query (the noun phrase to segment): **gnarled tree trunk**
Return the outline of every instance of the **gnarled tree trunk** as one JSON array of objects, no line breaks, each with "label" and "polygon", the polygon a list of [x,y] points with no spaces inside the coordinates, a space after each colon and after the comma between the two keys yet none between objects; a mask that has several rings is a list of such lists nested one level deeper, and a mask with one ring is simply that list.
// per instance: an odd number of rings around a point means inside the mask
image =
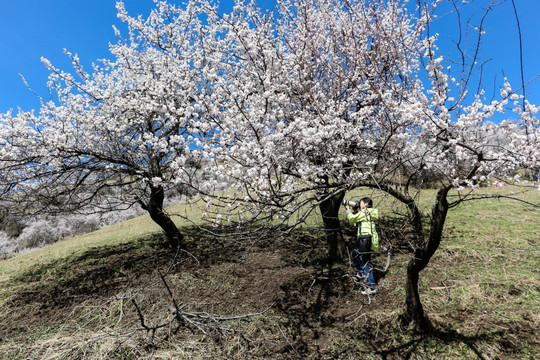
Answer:
[{"label": "gnarled tree trunk", "polygon": [[438,191],[435,205],[432,210],[432,215],[430,232],[429,237],[425,246],[421,246],[415,250],[414,255],[409,262],[407,268],[406,293],[406,300],[404,313],[402,314],[401,319],[410,329],[420,333],[426,333],[431,331],[432,327],[430,322],[425,315],[419,294],[418,286],[419,274],[427,265],[440,244],[443,230],[449,206],[447,199],[447,194],[451,187],[446,187]]},{"label": "gnarled tree trunk", "polygon": [[164,190],[162,186],[156,186],[158,187],[151,186],[150,198],[148,204],[140,204],[149,214],[152,220],[158,224],[163,230],[171,248],[176,248],[182,244],[183,236],[178,229],[167,213],[165,213],[163,209],[164,195]]},{"label": "gnarled tree trunk", "polygon": [[342,233],[339,218],[339,212],[342,201],[344,197],[344,193],[339,193],[329,197],[320,203],[319,205],[326,235],[328,254],[328,259],[330,263],[342,260],[345,254],[345,244]]}]

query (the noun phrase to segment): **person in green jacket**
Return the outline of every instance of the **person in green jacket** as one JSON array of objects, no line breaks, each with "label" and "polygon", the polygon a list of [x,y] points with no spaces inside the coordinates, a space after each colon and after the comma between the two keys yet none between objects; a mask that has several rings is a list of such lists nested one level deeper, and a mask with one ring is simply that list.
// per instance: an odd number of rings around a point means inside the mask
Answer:
[{"label": "person in green jacket", "polygon": [[[378,251],[379,247],[379,240],[374,221],[378,219],[378,210],[373,208],[373,204],[372,199],[365,197],[360,200],[359,208],[350,209],[349,203],[345,205],[348,220],[352,224],[358,227],[358,235],[371,235],[371,251]],[[374,294],[376,291],[376,284],[371,263],[371,252],[363,253],[357,248],[351,252],[351,256],[354,261],[359,276],[366,279],[367,288],[361,293],[365,295]]]}]

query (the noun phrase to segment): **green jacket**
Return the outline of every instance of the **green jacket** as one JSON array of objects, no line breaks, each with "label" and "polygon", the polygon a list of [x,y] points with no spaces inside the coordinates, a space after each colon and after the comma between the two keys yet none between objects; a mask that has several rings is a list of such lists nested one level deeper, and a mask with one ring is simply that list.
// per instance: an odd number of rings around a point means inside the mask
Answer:
[{"label": "green jacket", "polygon": [[378,251],[379,247],[379,239],[376,230],[375,220],[379,219],[378,218],[378,210],[373,208],[367,208],[354,213],[350,210],[347,211],[347,217],[350,223],[354,225],[361,224],[358,227],[358,235],[365,235],[369,234],[372,235],[372,243],[371,250]]}]

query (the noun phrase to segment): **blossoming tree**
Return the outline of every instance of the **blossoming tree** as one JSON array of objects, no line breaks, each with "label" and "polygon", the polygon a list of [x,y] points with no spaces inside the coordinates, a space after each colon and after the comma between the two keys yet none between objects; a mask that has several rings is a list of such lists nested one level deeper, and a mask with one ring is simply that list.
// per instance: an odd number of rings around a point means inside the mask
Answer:
[{"label": "blossoming tree", "polygon": [[[462,61],[458,69],[460,82],[452,77],[454,70],[437,47],[437,35],[430,34],[433,7],[424,6],[416,16],[409,13],[404,1],[281,0],[273,13],[264,13],[253,5],[239,4],[233,12],[216,21],[216,31],[224,35],[213,51],[222,55],[210,100],[205,101],[205,114],[218,130],[205,149],[216,162],[216,173],[229,182],[234,181],[238,193],[222,194],[220,199],[236,210],[244,204],[250,215],[289,220],[295,217],[294,225],[306,218],[315,208],[319,208],[327,235],[329,258],[338,259],[343,249],[338,214],[341,201],[348,190],[358,187],[369,187],[381,190],[405,205],[416,233],[407,270],[405,322],[415,329],[425,331],[430,327],[423,310],[418,291],[419,274],[439,247],[448,210],[473,196],[478,187],[496,176],[511,176],[516,170],[537,171],[540,157],[540,133],[536,107],[522,98],[505,82],[498,98],[492,101],[486,100],[482,92],[467,94],[477,65],[478,46],[469,54],[462,48]],[[435,180],[439,190],[434,204],[428,232],[424,231],[417,199],[421,175]],[[490,120],[496,112],[504,112],[508,107],[515,113],[514,118],[497,123]],[[475,45],[479,44],[484,29],[480,23]],[[458,197],[450,200],[448,196],[451,190],[457,190]]]},{"label": "blossoming tree", "polygon": [[200,138],[198,94],[205,89],[199,69],[205,58],[202,42],[201,6],[193,3],[181,8],[162,2],[156,2],[156,7],[146,20],[128,16],[121,1],[117,5],[119,18],[127,24],[129,35],[125,40],[117,30],[118,43],[109,47],[114,60],[103,60],[89,72],[85,71],[76,55],[67,54],[72,57],[75,74],[66,73],[56,68],[46,60],[42,60],[51,71],[48,86],[55,98],[43,103],[39,112],[20,112],[15,115],[9,112],[1,118],[0,137],[0,159],[2,163],[2,181],[5,192],[10,194],[19,210],[26,204],[35,211],[83,211],[90,205],[98,204],[105,210],[129,206],[139,202],[166,234],[170,245],[176,247],[182,242],[182,235],[163,208],[165,190],[174,183],[190,184],[199,157],[192,152],[193,144]]},{"label": "blossoming tree", "polygon": [[221,79],[214,85],[212,97],[205,112],[220,130],[207,148],[212,158],[219,158],[218,171],[227,180],[236,179],[249,200],[268,210],[271,214],[287,219],[300,211],[302,220],[314,209],[313,204],[320,209],[327,234],[329,257],[336,260],[344,252],[338,216],[339,207],[346,191],[360,182],[379,186],[374,177],[380,175],[382,154],[396,155],[400,153],[399,145],[410,141],[404,130],[414,130],[416,118],[423,118],[428,100],[416,71],[421,67],[419,54],[427,48],[421,37],[428,19],[424,17],[415,22],[396,1],[384,2],[280,1],[274,13],[262,14],[252,5],[237,6],[234,13],[224,16],[216,27],[224,34],[224,41],[217,43],[215,52],[224,54],[218,72]]}]

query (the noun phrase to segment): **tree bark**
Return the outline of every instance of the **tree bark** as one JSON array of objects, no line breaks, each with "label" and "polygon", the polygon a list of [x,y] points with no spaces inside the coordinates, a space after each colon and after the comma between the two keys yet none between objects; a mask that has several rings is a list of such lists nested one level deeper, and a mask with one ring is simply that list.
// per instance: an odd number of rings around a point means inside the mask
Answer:
[{"label": "tree bark", "polygon": [[339,212],[342,201],[344,197],[344,193],[339,193],[326,199],[320,203],[319,208],[320,209],[326,235],[328,258],[329,262],[331,263],[343,260],[345,251],[345,244],[342,233],[339,218]]},{"label": "tree bark", "polygon": [[159,186],[157,187],[151,186],[151,190],[149,203],[145,208],[148,212],[152,220],[160,226],[164,232],[171,248],[177,248],[183,241],[183,236],[178,229],[167,213],[163,212],[164,192],[163,187]]},{"label": "tree bark", "polygon": [[421,271],[413,259],[411,259],[407,267],[407,275],[405,289],[406,287],[406,299],[404,312],[401,316],[402,322],[411,330],[417,333],[429,333],[432,328],[430,321],[426,316],[421,302],[418,288],[419,274]]},{"label": "tree bark", "polygon": [[426,244],[417,248],[407,267],[406,294],[405,310],[401,317],[402,321],[413,331],[421,333],[426,333],[431,331],[432,327],[430,322],[426,316],[421,302],[418,287],[419,273],[425,268],[440,245],[442,234],[449,206],[447,199],[447,195],[451,187],[445,187],[438,192],[435,204],[432,210],[432,215],[430,233]]}]

